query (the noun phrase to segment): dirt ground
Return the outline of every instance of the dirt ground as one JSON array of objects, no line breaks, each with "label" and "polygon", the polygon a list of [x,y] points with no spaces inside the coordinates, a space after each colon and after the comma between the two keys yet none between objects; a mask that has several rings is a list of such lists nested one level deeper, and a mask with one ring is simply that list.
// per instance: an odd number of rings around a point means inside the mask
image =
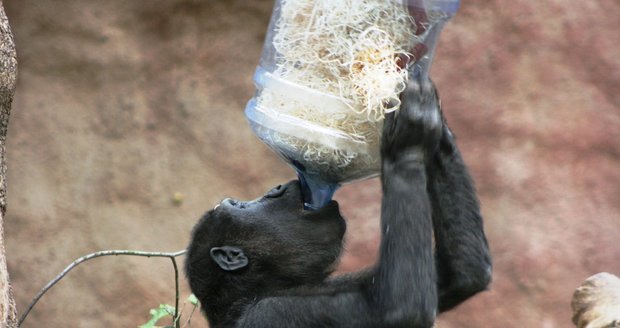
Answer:
[{"label": "dirt ground", "polygon": [[[252,199],[275,185],[294,178],[294,173],[252,135],[242,112],[254,89],[251,78],[259,57],[273,1],[209,0],[98,1],[94,0],[4,0],[17,45],[20,74],[8,135],[9,205],[6,221],[7,258],[20,312],[37,290],[77,257],[101,249],[180,250],[187,245],[190,229],[199,216],[225,196]],[[457,16],[444,30],[432,73],[440,91],[444,109],[479,189],[485,223],[494,259],[494,281],[490,290],[440,318],[438,327],[570,327],[570,299],[574,289],[589,275],[602,271],[620,274],[620,21],[620,3],[615,0],[584,1],[466,0]],[[134,327],[147,321],[149,309],[174,300],[173,268],[168,259],[100,258],[80,266],[45,296],[32,313],[23,327]],[[349,223],[347,249],[339,270],[352,271],[373,262],[378,242],[379,186],[376,179],[341,188],[336,196]],[[192,327],[207,327],[206,321],[197,316]],[[181,194],[181,204],[173,202],[174,193]],[[189,294],[183,279],[183,295]]]}]

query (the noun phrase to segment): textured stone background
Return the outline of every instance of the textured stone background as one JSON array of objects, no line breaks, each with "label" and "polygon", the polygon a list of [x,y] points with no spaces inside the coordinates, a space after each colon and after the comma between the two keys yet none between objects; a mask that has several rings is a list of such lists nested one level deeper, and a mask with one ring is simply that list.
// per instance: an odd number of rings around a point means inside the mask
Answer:
[{"label": "textured stone background", "polygon": [[[272,186],[293,178],[294,174],[253,136],[241,112],[253,92],[251,77],[259,56],[273,1],[222,0],[186,1],[9,0],[4,2],[15,36],[20,64],[20,77],[8,134],[9,206],[6,220],[7,256],[20,311],[35,292],[76,257],[98,250],[115,248],[172,251],[184,248],[195,219],[225,196],[254,198]],[[620,273],[620,115],[620,3],[616,0],[582,1],[468,0],[443,33],[432,74],[442,94],[444,108],[478,186],[495,265],[492,289],[440,318],[439,327],[570,327],[570,298],[575,287],[591,274],[601,271]],[[78,268],[43,298],[23,327],[134,327],[148,320],[148,309],[173,300],[173,271],[168,259],[102,258]],[[349,224],[347,251],[340,270],[351,271],[373,262],[378,241],[379,186],[376,180],[342,188],[337,195]],[[182,206],[175,206],[170,198],[177,191],[184,195]],[[205,321],[197,317],[196,326],[206,326]]]}]

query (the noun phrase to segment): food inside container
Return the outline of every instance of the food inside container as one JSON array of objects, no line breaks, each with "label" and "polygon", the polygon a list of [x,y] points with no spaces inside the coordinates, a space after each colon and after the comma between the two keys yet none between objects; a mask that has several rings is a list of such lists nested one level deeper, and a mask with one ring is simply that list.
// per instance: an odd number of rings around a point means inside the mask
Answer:
[{"label": "food inside container", "polygon": [[317,209],[326,204],[340,184],[376,176],[380,168],[379,149],[383,118],[400,107],[399,95],[404,90],[410,74],[427,74],[438,34],[442,26],[458,9],[459,1],[416,0],[402,1],[371,0],[276,0],[261,60],[254,77],[258,92],[246,106],[246,115],[256,135],[266,144],[295,168],[304,186],[307,207]]}]

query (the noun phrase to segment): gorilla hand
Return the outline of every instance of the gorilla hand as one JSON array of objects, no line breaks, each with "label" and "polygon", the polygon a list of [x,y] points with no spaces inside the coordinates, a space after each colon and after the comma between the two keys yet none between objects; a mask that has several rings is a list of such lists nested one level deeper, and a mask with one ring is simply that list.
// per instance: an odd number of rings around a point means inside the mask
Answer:
[{"label": "gorilla hand", "polygon": [[402,104],[399,110],[388,114],[385,119],[384,124],[381,150],[384,163],[388,162],[395,164],[402,161],[406,162],[425,163],[432,157],[437,149],[442,133],[442,117],[440,109],[440,102],[435,87],[431,80],[426,79],[413,79],[409,81],[406,89],[401,95]]}]

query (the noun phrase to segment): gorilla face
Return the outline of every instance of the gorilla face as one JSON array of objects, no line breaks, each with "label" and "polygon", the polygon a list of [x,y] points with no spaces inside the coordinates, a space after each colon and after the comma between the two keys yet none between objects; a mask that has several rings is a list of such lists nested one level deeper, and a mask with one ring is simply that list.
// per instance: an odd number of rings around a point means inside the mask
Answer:
[{"label": "gorilla face", "polygon": [[310,283],[317,283],[325,279],[331,272],[339,256],[346,227],[345,221],[340,215],[337,202],[333,201],[320,210],[310,211],[304,209],[299,181],[291,181],[285,185],[274,188],[262,197],[252,201],[241,201],[228,198],[224,200],[200,220],[194,229],[187,257],[186,268],[190,282],[209,280],[213,281],[213,286],[220,285],[214,280],[225,279],[234,276],[237,284],[251,284],[255,287],[262,286],[270,290],[277,288],[285,288]]},{"label": "gorilla face", "polygon": [[295,180],[283,185],[278,186],[269,191],[262,197],[252,201],[245,202],[228,198],[222,201],[214,210],[214,215],[229,217],[235,223],[242,225],[255,226],[259,231],[277,238],[286,244],[291,243],[291,247],[307,243],[314,246],[340,244],[346,228],[345,223],[339,212],[338,203],[333,201],[319,211],[309,211],[304,209],[299,181]]}]

